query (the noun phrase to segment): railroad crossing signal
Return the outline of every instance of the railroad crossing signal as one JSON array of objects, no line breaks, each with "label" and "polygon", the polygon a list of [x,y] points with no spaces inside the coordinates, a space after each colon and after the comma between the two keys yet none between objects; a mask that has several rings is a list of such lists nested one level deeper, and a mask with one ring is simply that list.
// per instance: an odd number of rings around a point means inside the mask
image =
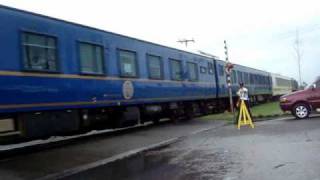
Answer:
[{"label": "railroad crossing signal", "polygon": [[252,129],[253,127],[254,129],[254,123],[253,125],[252,119],[244,101],[245,100],[241,100],[239,115],[238,122],[238,129],[240,129],[240,127],[246,125],[250,125]]},{"label": "railroad crossing signal", "polygon": [[224,42],[225,47],[224,45],[225,52],[226,62],[229,62],[228,53],[228,49],[227,44],[225,39]]},{"label": "railroad crossing signal", "polygon": [[227,83],[228,87],[232,88],[231,87],[231,73],[233,68],[233,64],[232,64],[228,62],[225,67],[225,70],[227,74],[226,79],[227,77]]},{"label": "railroad crossing signal", "polygon": [[232,63],[228,62],[227,63],[225,67],[226,73],[230,75],[232,70],[234,66]]},{"label": "railroad crossing signal", "polygon": [[[227,64],[226,65],[226,71],[227,73],[226,77],[226,81],[228,85],[229,99],[230,106],[230,110],[233,114],[234,112],[233,104],[232,93],[231,84],[231,80],[230,73],[231,75],[231,70],[233,67],[233,65],[229,62],[228,53],[227,43],[225,39],[224,41],[225,55],[225,56]],[[236,120],[234,117],[234,122],[236,122]]]}]

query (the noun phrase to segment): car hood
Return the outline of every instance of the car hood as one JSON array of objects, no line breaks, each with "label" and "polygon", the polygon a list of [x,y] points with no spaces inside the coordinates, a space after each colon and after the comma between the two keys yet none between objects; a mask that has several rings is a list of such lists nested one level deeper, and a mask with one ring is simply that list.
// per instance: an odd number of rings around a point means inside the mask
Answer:
[{"label": "car hood", "polygon": [[305,90],[301,90],[290,93],[282,96],[280,97],[283,98],[289,97],[295,95],[304,94],[307,90],[306,88]]}]

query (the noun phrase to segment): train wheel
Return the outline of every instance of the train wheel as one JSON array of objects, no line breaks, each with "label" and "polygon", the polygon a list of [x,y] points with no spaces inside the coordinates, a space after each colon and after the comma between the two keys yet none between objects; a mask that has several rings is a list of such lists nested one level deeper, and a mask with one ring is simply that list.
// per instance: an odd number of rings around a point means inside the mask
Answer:
[{"label": "train wheel", "polygon": [[170,121],[171,121],[175,123],[177,123],[179,118],[177,110],[172,110],[169,115],[169,117]]}]

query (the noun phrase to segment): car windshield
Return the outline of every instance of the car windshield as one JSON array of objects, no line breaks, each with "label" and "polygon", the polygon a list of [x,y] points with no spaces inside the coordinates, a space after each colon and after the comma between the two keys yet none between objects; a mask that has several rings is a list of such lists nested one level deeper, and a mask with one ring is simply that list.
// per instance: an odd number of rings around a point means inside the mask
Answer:
[{"label": "car windshield", "polygon": [[311,89],[314,88],[315,83],[310,84],[307,88],[307,89]]}]

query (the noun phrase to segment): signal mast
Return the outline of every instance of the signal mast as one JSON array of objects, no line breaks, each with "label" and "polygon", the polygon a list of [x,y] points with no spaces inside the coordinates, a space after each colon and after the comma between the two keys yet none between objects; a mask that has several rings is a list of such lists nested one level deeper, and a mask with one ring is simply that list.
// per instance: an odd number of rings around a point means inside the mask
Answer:
[{"label": "signal mast", "polygon": [[230,110],[233,114],[234,112],[233,100],[232,95],[232,89],[231,85],[232,85],[231,79],[231,75],[233,67],[233,65],[234,64],[230,63],[228,55],[228,49],[226,40],[224,40],[225,57],[226,63],[225,67],[226,75],[226,81],[228,86],[229,94],[229,98]]}]

